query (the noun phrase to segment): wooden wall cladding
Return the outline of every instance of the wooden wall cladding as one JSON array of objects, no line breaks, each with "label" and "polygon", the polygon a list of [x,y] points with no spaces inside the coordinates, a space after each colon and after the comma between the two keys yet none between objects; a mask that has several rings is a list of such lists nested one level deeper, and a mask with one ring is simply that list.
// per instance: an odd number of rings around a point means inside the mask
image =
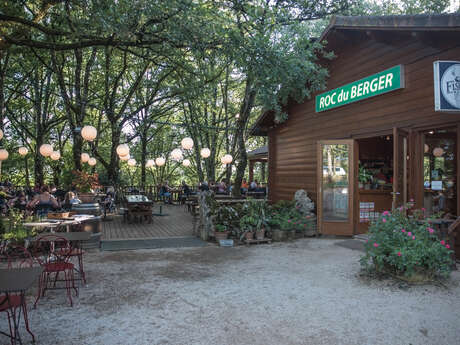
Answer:
[{"label": "wooden wall cladding", "polygon": [[[460,124],[460,113],[435,113],[434,108],[433,71],[433,60],[460,60],[460,47],[454,47],[458,42],[442,32],[434,33],[431,45],[417,35],[398,35],[398,32],[385,32],[387,36],[383,43],[369,38],[354,45],[335,51],[336,57],[330,64],[327,90],[352,82],[399,64],[404,66],[406,88],[316,114],[314,97],[303,103],[290,106],[288,110],[289,118],[285,123],[269,131],[269,165],[270,173],[269,198],[273,201],[292,199],[296,190],[305,189],[313,200],[317,201],[316,174],[317,161],[316,143],[320,140],[355,138],[377,135],[391,134],[392,127],[411,128]],[[442,37],[449,37],[447,41]]]}]

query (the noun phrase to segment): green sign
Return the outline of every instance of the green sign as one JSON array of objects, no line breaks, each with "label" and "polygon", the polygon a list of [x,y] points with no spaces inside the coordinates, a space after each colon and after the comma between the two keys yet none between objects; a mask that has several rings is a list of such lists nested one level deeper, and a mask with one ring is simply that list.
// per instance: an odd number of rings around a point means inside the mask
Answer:
[{"label": "green sign", "polygon": [[402,65],[398,65],[373,75],[345,85],[316,96],[316,112],[321,112],[375,96],[399,89],[404,88],[404,70]]}]

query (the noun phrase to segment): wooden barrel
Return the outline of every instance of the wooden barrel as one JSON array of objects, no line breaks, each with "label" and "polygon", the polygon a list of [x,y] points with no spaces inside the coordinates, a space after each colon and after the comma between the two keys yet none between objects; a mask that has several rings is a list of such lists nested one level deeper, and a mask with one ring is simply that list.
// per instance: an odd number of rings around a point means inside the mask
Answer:
[{"label": "wooden barrel", "polygon": [[78,212],[76,213],[78,214],[87,214],[91,215],[100,216],[101,215],[101,211],[100,207],[98,203],[83,203],[79,204],[73,204],[72,207],[72,211]]}]

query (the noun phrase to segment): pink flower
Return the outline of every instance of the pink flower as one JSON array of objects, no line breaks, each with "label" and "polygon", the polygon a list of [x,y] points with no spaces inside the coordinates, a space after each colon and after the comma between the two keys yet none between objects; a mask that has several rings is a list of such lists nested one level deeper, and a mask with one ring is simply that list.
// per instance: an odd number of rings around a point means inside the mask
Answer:
[{"label": "pink flower", "polygon": [[405,233],[406,232],[405,229],[400,230],[403,232],[401,233]]},{"label": "pink flower", "polygon": [[379,245],[378,243],[374,243],[373,245],[376,249]]},{"label": "pink flower", "polygon": [[397,255],[400,256],[402,255],[401,252],[398,252]]},{"label": "pink flower", "polygon": [[368,240],[365,240],[365,243],[368,243]]},{"label": "pink flower", "polygon": [[384,224],[386,222],[386,218],[383,218],[382,221]]},{"label": "pink flower", "polygon": [[445,241],[443,240],[441,240],[440,243],[441,245],[445,245]]},{"label": "pink flower", "polygon": [[390,214],[389,211],[384,211],[383,214],[385,216]]},{"label": "pink flower", "polygon": [[289,218],[288,223],[291,223],[291,220]]},{"label": "pink flower", "polygon": [[428,230],[430,234],[434,233],[434,229],[433,228],[429,228],[426,230]]},{"label": "pink flower", "polygon": [[411,197],[410,202],[414,202],[414,199],[412,198]]},{"label": "pink flower", "polygon": [[410,232],[407,233],[408,236],[412,236],[412,233]]},{"label": "pink flower", "polygon": [[424,208],[421,209],[424,213],[426,209]]},{"label": "pink flower", "polygon": [[447,244],[444,246],[448,249],[450,249],[450,245],[448,244]]},{"label": "pink flower", "polygon": [[413,236],[412,239],[415,240],[415,236]]},{"label": "pink flower", "polygon": [[403,211],[404,209],[404,207],[402,205],[399,209],[399,211]]}]

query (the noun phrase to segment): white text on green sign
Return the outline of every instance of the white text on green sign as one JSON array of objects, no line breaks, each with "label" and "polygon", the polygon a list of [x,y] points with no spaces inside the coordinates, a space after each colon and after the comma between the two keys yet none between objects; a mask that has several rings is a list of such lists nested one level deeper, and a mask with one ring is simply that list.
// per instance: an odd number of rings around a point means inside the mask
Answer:
[{"label": "white text on green sign", "polygon": [[316,96],[316,112],[320,112],[328,110],[351,103],[399,89],[404,88],[404,80],[403,65],[398,65],[386,70],[354,82],[345,85]]}]

